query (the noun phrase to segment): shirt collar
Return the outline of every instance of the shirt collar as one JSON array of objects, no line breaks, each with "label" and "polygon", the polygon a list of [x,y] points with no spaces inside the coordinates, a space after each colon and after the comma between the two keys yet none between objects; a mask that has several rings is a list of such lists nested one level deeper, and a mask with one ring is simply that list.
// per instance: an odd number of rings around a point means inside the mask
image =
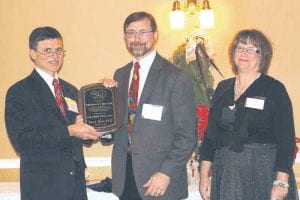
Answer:
[{"label": "shirt collar", "polygon": [[149,68],[147,67],[151,68],[150,67],[153,62],[156,55],[156,50],[153,50],[150,54],[138,61],[134,58],[133,59],[133,63],[138,62],[139,62],[141,70],[143,70],[145,68]]},{"label": "shirt collar", "polygon": [[35,69],[38,73],[46,82],[47,84],[51,83],[49,84],[52,85],[52,82],[54,78],[56,78],[58,81],[58,77],[57,73],[55,73],[55,77],[54,77],[53,77],[38,67],[35,67]]},{"label": "shirt collar", "polygon": [[59,81],[57,73],[55,73],[55,77],[53,77],[38,67],[35,67],[35,69],[37,72],[47,84],[49,87],[52,93],[54,94],[54,87],[52,83],[54,78],[55,78]]}]

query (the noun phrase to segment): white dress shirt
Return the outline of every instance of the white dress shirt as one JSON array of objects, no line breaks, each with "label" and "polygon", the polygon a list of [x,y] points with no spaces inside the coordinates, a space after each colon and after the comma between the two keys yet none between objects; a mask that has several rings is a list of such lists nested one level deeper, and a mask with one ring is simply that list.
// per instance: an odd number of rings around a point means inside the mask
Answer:
[{"label": "white dress shirt", "polygon": [[[35,69],[45,82],[46,82],[50,89],[54,97],[55,97],[54,87],[52,83],[54,78],[54,77],[53,77],[44,71],[37,67],[35,67]],[[58,77],[56,72],[55,77],[58,80]]]},{"label": "white dress shirt", "polygon": [[[139,83],[138,98],[138,102],[139,102],[141,94],[143,90],[148,74],[152,64],[156,55],[156,50],[153,50],[150,54],[143,58],[139,61],[138,61],[135,59],[133,59],[133,66],[135,62],[139,62],[140,66],[139,71]],[[131,72],[129,79],[129,89],[131,82],[132,78],[134,69],[134,67],[132,67]]]}]

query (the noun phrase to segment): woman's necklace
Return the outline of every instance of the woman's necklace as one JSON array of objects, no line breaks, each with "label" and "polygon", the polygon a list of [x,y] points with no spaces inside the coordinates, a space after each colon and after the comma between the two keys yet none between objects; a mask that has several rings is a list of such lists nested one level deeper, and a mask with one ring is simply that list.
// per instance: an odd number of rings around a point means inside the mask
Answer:
[{"label": "woman's necklace", "polygon": [[238,99],[247,89],[256,79],[260,77],[261,73],[258,73],[254,80],[253,80],[245,87],[240,89],[239,87],[239,83],[237,79],[236,77],[234,88],[234,95],[235,99]]},{"label": "woman's necklace", "polygon": [[242,89],[238,89],[238,85],[236,80],[234,87],[234,93],[235,97],[238,97],[242,95],[240,94],[243,94],[246,89],[246,87]]}]

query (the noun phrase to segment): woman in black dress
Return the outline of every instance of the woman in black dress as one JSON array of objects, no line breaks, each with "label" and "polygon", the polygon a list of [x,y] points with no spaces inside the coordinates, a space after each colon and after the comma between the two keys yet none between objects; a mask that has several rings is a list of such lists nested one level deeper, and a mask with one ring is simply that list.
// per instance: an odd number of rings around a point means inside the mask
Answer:
[{"label": "woman in black dress", "polygon": [[298,196],[294,176],[292,169],[295,144],[295,133],[292,107],[290,99],[284,85],[277,80],[267,75],[267,72],[271,62],[273,52],[271,44],[267,37],[260,31],[253,29],[240,31],[234,38],[229,50],[230,59],[235,77],[220,82],[217,87],[213,96],[209,116],[208,124],[200,152],[200,184],[199,188],[202,199],[221,200],[281,200],[286,199],[297,200]]}]

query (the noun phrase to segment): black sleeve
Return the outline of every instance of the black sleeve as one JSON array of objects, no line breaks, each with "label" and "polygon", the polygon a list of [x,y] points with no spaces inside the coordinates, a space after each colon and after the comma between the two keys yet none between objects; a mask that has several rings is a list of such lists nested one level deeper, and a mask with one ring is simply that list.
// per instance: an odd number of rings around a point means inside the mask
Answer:
[{"label": "black sleeve", "polygon": [[215,122],[216,118],[215,116],[217,100],[220,97],[222,89],[224,84],[223,85],[224,82],[223,81],[218,84],[216,89],[212,97],[211,104],[211,106],[209,110],[208,119],[208,123],[205,131],[204,138],[199,148],[198,152],[200,157],[198,158],[201,160],[212,161],[214,156],[215,148],[216,144],[215,137],[216,139],[214,128],[215,130]]},{"label": "black sleeve", "polygon": [[291,169],[293,164],[293,160],[295,145],[295,134],[293,114],[292,106],[291,101],[285,88],[283,84],[278,82],[272,87],[271,102],[271,113],[273,132],[276,139],[277,145],[277,153],[276,157],[275,170],[284,172],[288,173]]}]

